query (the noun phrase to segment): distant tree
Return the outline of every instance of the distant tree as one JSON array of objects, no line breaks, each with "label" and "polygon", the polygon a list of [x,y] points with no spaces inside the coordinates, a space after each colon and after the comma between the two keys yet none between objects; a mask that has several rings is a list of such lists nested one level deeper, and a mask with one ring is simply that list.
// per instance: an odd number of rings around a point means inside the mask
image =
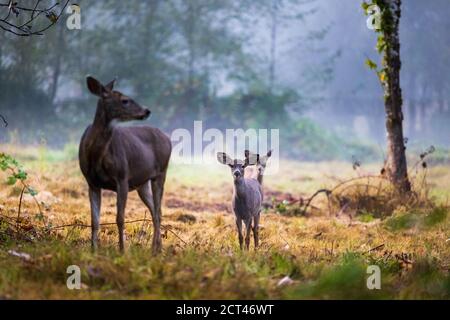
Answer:
[{"label": "distant tree", "polygon": [[[401,66],[400,51],[399,28],[401,13],[401,0],[373,0],[371,4],[378,6],[381,11],[379,26],[376,30],[379,34],[377,46],[378,51],[382,54],[382,67],[377,73],[384,90],[386,121],[387,143],[387,157],[385,167],[387,174],[392,182],[398,189],[402,193],[407,193],[411,191],[411,185],[408,177],[403,130],[402,93],[400,83],[400,72]],[[371,60],[365,61],[369,67],[373,69],[378,69],[377,65]],[[370,8],[370,4],[364,2],[363,7],[366,11]]]},{"label": "distant tree", "polygon": [[[60,17],[69,3],[69,0],[65,1],[59,13],[56,12],[59,2],[49,6],[47,1],[38,0],[30,2],[26,5],[13,0],[10,0],[6,3],[0,3],[0,30],[4,31],[0,38],[7,38],[5,34],[11,34],[15,37],[23,37],[40,36],[58,22]],[[19,42],[14,39],[10,39],[8,52],[15,51],[13,62],[5,69],[1,71],[0,84],[3,83],[2,89],[10,93],[16,91],[19,87],[18,91],[27,92],[27,97],[31,97],[38,98],[34,101],[40,101],[48,104],[46,97],[37,90],[31,87],[25,86],[16,87],[16,84],[28,84],[37,82],[37,77],[34,68],[30,67],[31,62],[26,60],[25,55],[34,51],[24,46],[29,42]],[[59,56],[55,64],[52,80],[51,96],[50,101],[54,100],[56,94],[57,80],[60,70],[61,60]],[[13,105],[20,104],[20,99],[17,99],[18,95],[12,94],[0,94],[0,101],[8,105]],[[5,127],[8,126],[5,116],[0,113],[0,118],[3,122]],[[2,52],[0,49],[0,68],[1,66],[1,56]]]},{"label": "distant tree", "polygon": [[[410,140],[431,140],[435,143],[447,145],[450,131],[448,125],[450,118],[450,69],[450,46],[448,41],[441,41],[447,37],[450,29],[450,21],[448,17],[448,1],[444,0],[425,1],[417,0],[409,0],[402,10],[402,23],[405,27],[401,30],[403,58],[402,65],[407,72],[402,73],[402,83],[405,111],[409,124],[407,132]],[[437,136],[435,132],[441,133]]]},{"label": "distant tree", "polygon": [[[95,102],[85,89],[85,76],[91,74],[106,82],[117,76],[121,88],[152,109],[152,121],[166,130],[182,127],[191,127],[193,119],[203,120],[206,126],[228,128],[232,125],[238,127],[279,127],[291,120],[294,124],[306,104],[307,94],[321,90],[310,90],[311,85],[321,80],[302,78],[308,87],[297,85],[288,86],[276,78],[277,58],[286,48],[282,34],[291,28],[298,30],[293,24],[309,13],[304,6],[304,0],[164,0],[130,1],[115,0],[90,2],[78,0],[83,9],[83,32],[68,31],[63,22],[48,30],[43,37],[18,37],[9,32],[0,32],[0,106],[2,115],[8,120],[11,130],[18,130],[22,142],[29,142],[41,137],[48,139],[49,144],[63,144],[68,136],[75,137],[88,122]],[[273,41],[260,43],[261,38],[270,38],[273,17],[277,26]],[[324,73],[311,64],[311,74],[324,78]],[[302,41],[305,45],[311,41],[309,36]],[[19,14],[18,20],[24,19],[26,15]],[[257,33],[263,25],[265,32]],[[271,68],[273,76],[268,76]],[[49,2],[42,0],[41,5]]]}]

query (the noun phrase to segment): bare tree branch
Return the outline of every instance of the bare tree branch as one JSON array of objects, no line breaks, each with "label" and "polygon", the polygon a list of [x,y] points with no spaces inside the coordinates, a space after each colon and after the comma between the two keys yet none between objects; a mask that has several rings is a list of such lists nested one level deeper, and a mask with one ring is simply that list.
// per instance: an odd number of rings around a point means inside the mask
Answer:
[{"label": "bare tree branch", "polygon": [[8,125],[8,123],[4,116],[0,114],[0,120],[1,118],[4,123],[5,129]]},{"label": "bare tree branch", "polygon": [[[64,12],[70,0],[66,0],[59,14],[55,14],[54,10],[60,3],[56,3],[49,7],[44,7],[40,6],[42,0],[37,0],[33,6],[27,7],[19,5],[17,1],[9,0],[8,3],[0,3],[0,14],[3,10],[7,11],[4,18],[0,18],[0,29],[18,36],[24,36],[22,37],[37,35],[43,35],[44,32],[57,23],[59,19]],[[37,30],[32,29],[38,21],[38,19],[43,13],[48,20],[50,22],[45,26]],[[24,23],[19,24],[17,21],[20,14],[27,16]]]}]

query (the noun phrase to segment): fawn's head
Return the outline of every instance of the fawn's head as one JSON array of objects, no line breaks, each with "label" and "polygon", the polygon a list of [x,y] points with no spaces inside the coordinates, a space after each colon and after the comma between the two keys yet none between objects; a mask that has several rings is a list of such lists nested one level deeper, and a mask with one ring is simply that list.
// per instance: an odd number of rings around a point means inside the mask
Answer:
[{"label": "fawn's head", "polygon": [[227,165],[231,168],[231,172],[233,177],[235,181],[238,181],[244,177],[245,167],[246,167],[250,164],[248,162],[243,160],[233,159],[223,152],[218,152],[217,155],[217,160],[222,164]]},{"label": "fawn's head", "polygon": [[257,167],[258,173],[259,175],[263,175],[268,161],[272,154],[272,150],[269,150],[266,155],[255,154],[249,151],[250,150],[245,150],[245,162],[251,165],[255,164]]},{"label": "fawn's head", "polygon": [[109,121],[116,120],[121,121],[140,120],[144,120],[148,118],[150,114],[150,110],[141,106],[132,99],[118,91],[113,90],[115,79],[106,85],[101,84],[98,80],[88,75],[87,80],[87,86],[90,92],[100,98],[99,103],[99,107],[103,108],[105,115]]}]

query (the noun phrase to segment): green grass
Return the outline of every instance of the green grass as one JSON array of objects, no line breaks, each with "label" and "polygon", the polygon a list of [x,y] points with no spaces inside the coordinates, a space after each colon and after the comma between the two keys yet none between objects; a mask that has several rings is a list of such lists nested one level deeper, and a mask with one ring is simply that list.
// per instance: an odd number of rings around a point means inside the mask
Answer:
[{"label": "green grass", "polygon": [[[345,253],[337,257],[332,263],[322,262],[311,264],[302,259],[274,251],[262,253],[244,253],[236,252],[230,255],[219,252],[190,249],[179,252],[170,250],[157,257],[152,257],[147,248],[133,247],[124,255],[118,254],[116,248],[112,246],[101,249],[97,254],[92,254],[87,247],[77,247],[73,250],[67,250],[66,244],[43,241],[39,247],[31,245],[22,245],[21,250],[28,252],[34,259],[30,262],[22,261],[18,258],[11,258],[1,250],[0,294],[5,298],[20,298],[37,297],[47,299],[59,297],[89,299],[103,298],[112,299],[122,298],[157,299],[269,299],[383,299],[396,298],[411,299],[449,299],[450,277],[444,272],[440,271],[432,260],[419,260],[409,272],[403,273],[399,267],[394,268],[381,265],[382,290],[369,290],[366,286],[368,261],[359,253]],[[70,265],[79,265],[82,271],[83,290],[68,290],[65,285],[67,277],[66,268]],[[295,284],[282,287],[277,286],[277,281],[288,274]],[[11,244],[2,249],[15,248]]]},{"label": "green grass", "polygon": [[368,223],[374,221],[374,215],[368,212],[364,212],[359,215],[358,216],[358,220],[362,222]]},{"label": "green grass", "polygon": [[334,265],[325,267],[319,274],[317,279],[305,283],[292,290],[288,295],[289,298],[302,298],[325,299],[373,299],[388,298],[390,294],[385,290],[369,290],[366,285],[367,274],[366,272],[367,264],[360,258],[355,255],[348,254],[342,256],[340,261]]},{"label": "green grass", "polygon": [[448,215],[448,209],[444,207],[438,207],[436,208],[435,208],[428,214],[423,218],[423,222],[426,227],[432,227],[445,221]]},{"label": "green grass", "polygon": [[[122,255],[117,250],[117,231],[114,225],[101,227],[99,252],[93,254],[90,249],[90,230],[86,228],[66,228],[44,233],[44,228],[50,224],[54,226],[79,222],[89,224],[89,206],[86,184],[79,171],[73,145],[64,151],[40,150],[31,147],[17,148],[6,146],[10,153],[16,155],[30,174],[30,183],[39,190],[51,193],[58,201],[43,204],[44,212],[40,217],[33,201],[24,201],[21,216],[39,231],[28,241],[12,233],[8,224],[0,218],[0,298],[25,299],[294,299],[449,299],[450,281],[448,269],[450,264],[449,235],[450,220],[446,203],[436,201],[435,206],[425,209],[398,208],[392,216],[383,220],[375,219],[372,212],[364,212],[351,221],[344,215],[315,214],[307,217],[280,214],[275,207],[264,211],[261,220],[261,245],[258,251],[240,252],[237,239],[234,218],[229,209],[232,187],[232,179],[228,168],[218,165],[194,166],[171,164],[168,175],[162,221],[172,232],[163,232],[163,252],[157,256],[151,256],[152,224],[126,224],[126,252]],[[311,195],[318,188],[334,186],[337,181],[356,175],[350,164],[341,162],[305,163],[282,161],[279,174],[265,178],[265,192],[283,197],[288,193],[295,197]],[[0,215],[17,217],[18,192],[3,184],[0,193]],[[450,170],[440,166],[430,169],[429,177],[432,190],[449,190]],[[129,193],[126,220],[139,219],[149,215],[135,193]],[[110,193],[103,193],[101,223],[115,222],[115,196]],[[78,265],[81,269],[82,290],[69,290],[66,286],[68,265]],[[366,285],[368,265],[378,265],[381,269],[381,290],[369,290]],[[9,250],[29,254],[32,258],[28,261],[10,254]],[[293,282],[279,286],[279,281],[288,275]],[[325,208],[323,200],[319,199],[313,205]],[[402,260],[403,254],[412,258],[406,263]],[[377,165],[366,168],[377,173]]]},{"label": "green grass", "polygon": [[430,228],[444,223],[447,219],[449,209],[443,205],[430,209],[422,210],[413,210],[412,212],[404,213],[397,213],[390,217],[385,220],[385,225],[389,230],[394,231],[409,229],[416,227],[423,228]]},{"label": "green grass", "polygon": [[401,214],[390,217],[386,220],[385,224],[389,230],[393,231],[397,231],[405,229],[409,229],[414,227],[418,224],[419,218],[419,214],[415,213],[408,213],[406,214]]}]

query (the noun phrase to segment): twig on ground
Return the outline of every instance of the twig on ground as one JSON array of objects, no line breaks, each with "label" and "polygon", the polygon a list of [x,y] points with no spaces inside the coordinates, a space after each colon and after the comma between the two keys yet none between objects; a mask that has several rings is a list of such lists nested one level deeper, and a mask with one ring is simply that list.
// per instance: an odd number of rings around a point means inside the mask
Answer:
[{"label": "twig on ground", "polygon": [[[16,221],[18,226],[20,220],[21,211],[23,196],[25,189],[25,187],[23,187],[21,191],[19,202],[17,218]],[[17,233],[18,231],[18,227],[17,228]]]},{"label": "twig on ground", "polygon": [[[46,228],[47,233],[48,232],[53,230],[57,230],[71,227],[76,228],[76,227],[83,228],[89,228],[92,226],[88,224],[77,223],[73,223],[71,224],[67,224]],[[173,231],[171,226],[169,225],[161,225],[161,228],[171,233],[182,242],[186,245],[188,245],[188,243],[184,240],[176,233]],[[145,219],[139,219],[123,222],[126,224],[141,222],[153,222],[151,221],[153,220],[144,218]],[[0,214],[0,216],[7,218],[16,222],[16,226],[19,222],[17,218],[13,218],[5,215]],[[116,225],[115,221],[108,223],[104,223],[98,224],[101,226],[107,226]]]},{"label": "twig on ground", "polygon": [[383,248],[384,248],[385,244],[384,243],[368,250],[366,253],[368,253],[379,250]]}]

